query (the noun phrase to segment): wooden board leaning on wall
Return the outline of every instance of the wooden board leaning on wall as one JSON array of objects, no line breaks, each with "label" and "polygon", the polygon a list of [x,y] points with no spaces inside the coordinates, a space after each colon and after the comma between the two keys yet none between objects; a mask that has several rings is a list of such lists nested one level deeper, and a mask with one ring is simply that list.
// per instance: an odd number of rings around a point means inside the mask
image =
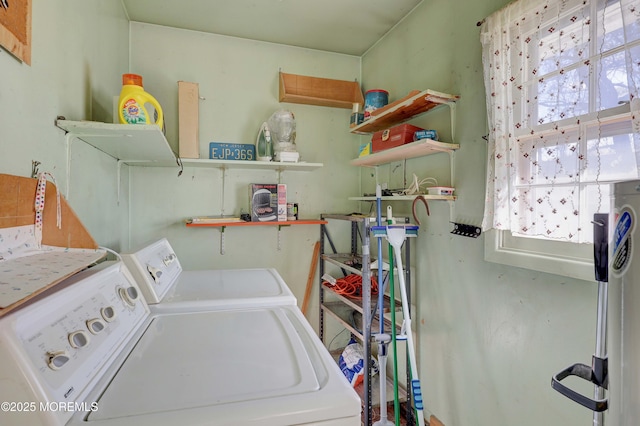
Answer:
[{"label": "wooden board leaning on wall", "polygon": [[[56,198],[57,188],[51,182],[47,182],[45,193],[45,204],[43,214],[42,244],[45,245],[66,248],[91,249],[98,249],[98,245],[75,214],[64,198],[60,196],[62,224],[60,230],[57,226],[57,207]],[[31,225],[35,224],[35,198],[38,180],[36,179],[4,174],[0,174],[0,229]],[[24,298],[8,306],[0,308],[0,317],[20,307],[54,287],[65,279],[84,268],[84,266],[76,270],[56,279]],[[5,263],[0,258],[0,267]]]}]

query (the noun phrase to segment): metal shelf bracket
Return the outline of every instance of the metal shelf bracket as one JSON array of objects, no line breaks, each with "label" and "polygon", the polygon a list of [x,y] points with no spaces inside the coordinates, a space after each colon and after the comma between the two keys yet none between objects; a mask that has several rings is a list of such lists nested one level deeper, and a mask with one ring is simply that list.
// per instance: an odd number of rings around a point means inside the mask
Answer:
[{"label": "metal shelf bracket", "polygon": [[226,227],[224,226],[223,225],[220,229],[220,254],[223,255],[225,254],[225,232],[224,232]]}]

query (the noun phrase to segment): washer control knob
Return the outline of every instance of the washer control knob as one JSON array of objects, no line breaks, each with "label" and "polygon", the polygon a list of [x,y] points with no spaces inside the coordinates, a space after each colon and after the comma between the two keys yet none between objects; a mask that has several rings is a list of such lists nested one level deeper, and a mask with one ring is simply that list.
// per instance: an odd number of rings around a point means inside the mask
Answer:
[{"label": "washer control knob", "polygon": [[125,288],[119,288],[118,292],[120,297],[128,306],[133,307],[139,298],[139,294],[136,288],[132,286]]},{"label": "washer control knob", "polygon": [[68,339],[72,347],[77,349],[82,348],[88,345],[90,341],[89,334],[82,330],[78,330],[73,332],[69,334]]},{"label": "washer control knob", "polygon": [[117,314],[113,306],[106,306],[108,307],[103,307],[100,312],[102,317],[105,321],[109,323],[115,320]]},{"label": "washer control knob", "polygon": [[147,265],[147,269],[152,278],[157,285],[163,273],[161,270],[150,265]]},{"label": "washer control knob", "polygon": [[106,326],[104,322],[101,319],[95,318],[94,319],[88,320],[86,324],[88,329],[91,333],[95,335],[99,333],[104,330]]},{"label": "washer control knob", "polygon": [[69,355],[66,351],[62,350],[63,351],[47,352],[47,364],[50,369],[54,370],[58,370],[64,366],[70,359]]},{"label": "washer control knob", "polygon": [[177,257],[174,252],[169,254],[163,258],[163,263],[167,266],[174,262],[176,258]]}]

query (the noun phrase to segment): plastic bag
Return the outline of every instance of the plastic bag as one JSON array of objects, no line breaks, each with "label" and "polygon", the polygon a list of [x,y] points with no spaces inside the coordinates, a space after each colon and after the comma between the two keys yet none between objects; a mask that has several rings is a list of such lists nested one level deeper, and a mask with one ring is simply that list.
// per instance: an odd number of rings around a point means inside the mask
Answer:
[{"label": "plastic bag", "polygon": [[[362,345],[353,338],[351,339],[343,351],[339,358],[339,366],[345,376],[354,388],[363,382],[364,376],[364,351]],[[371,372],[372,376],[378,372],[378,367],[376,359],[371,359]]]}]

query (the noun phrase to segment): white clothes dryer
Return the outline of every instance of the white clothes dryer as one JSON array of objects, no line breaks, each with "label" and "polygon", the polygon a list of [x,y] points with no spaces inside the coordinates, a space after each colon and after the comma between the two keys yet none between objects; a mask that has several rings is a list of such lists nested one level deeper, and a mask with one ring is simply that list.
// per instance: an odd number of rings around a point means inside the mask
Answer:
[{"label": "white clothes dryer", "polygon": [[154,310],[183,310],[188,309],[193,310],[222,308],[226,309],[256,306],[296,305],[297,300],[278,272],[272,268],[232,269],[184,271],[173,249],[167,239],[163,238],[139,250],[121,255],[125,263],[138,283],[145,298]]},{"label": "white clothes dryer", "polygon": [[77,426],[259,425],[271,426],[294,425],[360,425],[361,401],[296,306],[286,305],[189,312],[153,313],[139,294],[135,281],[122,262],[106,262],[64,281],[64,288],[0,318],[0,398],[8,404],[0,412],[0,423],[4,426],[32,425]]}]

